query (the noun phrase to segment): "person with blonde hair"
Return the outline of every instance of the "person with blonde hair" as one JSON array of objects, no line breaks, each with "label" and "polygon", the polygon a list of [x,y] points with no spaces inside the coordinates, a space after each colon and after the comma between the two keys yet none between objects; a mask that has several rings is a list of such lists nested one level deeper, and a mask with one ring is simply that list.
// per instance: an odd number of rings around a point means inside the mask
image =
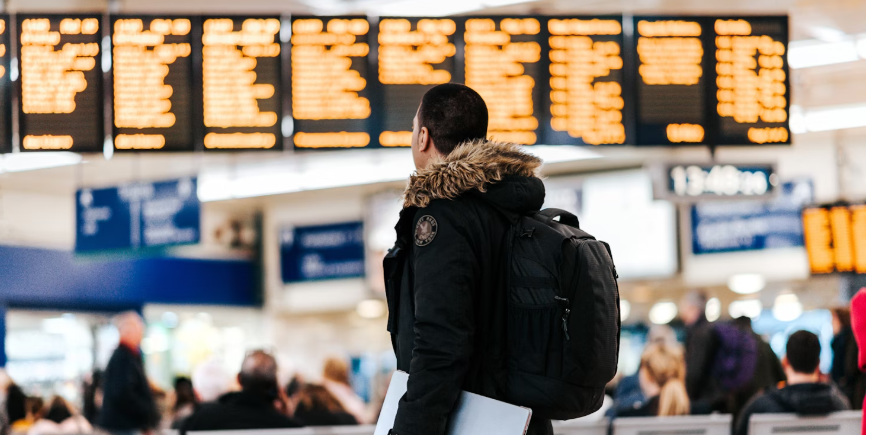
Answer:
[{"label": "person with blonde hair", "polygon": [[331,357],[325,361],[323,377],[324,379],[323,385],[332,396],[336,398],[346,412],[354,416],[358,423],[363,424],[370,423],[372,419],[370,417],[365,403],[354,391],[350,384],[350,368],[348,362],[344,359],[336,357]]},{"label": "person with blonde hair", "polygon": [[690,415],[690,401],[685,387],[686,369],[683,352],[680,347],[666,342],[654,342],[646,348],[642,355],[639,373],[639,382],[647,401],[634,408],[618,410],[617,417],[667,416]]}]

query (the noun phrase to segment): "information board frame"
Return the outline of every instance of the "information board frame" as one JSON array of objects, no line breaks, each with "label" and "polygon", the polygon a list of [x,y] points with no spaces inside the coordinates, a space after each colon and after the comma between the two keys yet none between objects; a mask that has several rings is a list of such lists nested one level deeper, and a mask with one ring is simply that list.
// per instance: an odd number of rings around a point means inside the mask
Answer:
[{"label": "information board frame", "polygon": [[[200,128],[202,113],[202,105],[196,102],[202,101],[201,92],[197,94],[197,65],[201,65],[201,55],[197,56],[196,46],[201,54],[201,27],[197,16],[180,14],[110,14],[108,19],[110,24],[109,30],[110,42],[109,46],[112,51],[112,59],[111,68],[106,77],[112,129],[112,143],[115,152],[125,153],[136,152],[166,152],[171,153],[195,151],[201,149],[202,142]],[[121,131],[135,130],[131,128],[119,128],[116,121],[115,98],[115,75],[117,60],[115,54],[116,42],[114,37],[116,22],[123,19],[142,19],[144,28],[154,19],[166,19],[170,20],[187,19],[190,23],[190,29],[186,39],[190,47],[190,53],[183,62],[187,64],[188,70],[187,74],[182,73],[182,79],[186,79],[190,87],[183,98],[187,98],[187,111],[183,106],[177,110],[174,104],[169,110],[177,119],[182,117],[186,118],[187,130],[187,139],[172,146],[167,142],[165,146],[155,149],[118,148],[117,139]],[[166,128],[150,128],[136,129],[145,133],[158,134],[167,133],[171,129],[185,127],[176,127],[177,124]],[[183,90],[173,86],[170,101],[175,100],[178,94]],[[169,69],[172,75],[172,65],[167,65]],[[180,56],[175,62],[185,58]],[[171,35],[176,37],[185,35]]]},{"label": "information board frame", "polygon": [[0,22],[2,22],[2,28],[0,28],[0,44],[3,48],[0,54],[0,154],[9,153],[13,152],[13,130],[12,107],[14,89],[11,79],[11,59],[14,47],[12,47],[12,34],[14,27],[9,14],[0,14]]},{"label": "information board frame", "polygon": [[[105,112],[106,98],[104,73],[101,68],[103,59],[104,14],[95,13],[72,13],[68,14],[48,13],[15,14],[16,34],[15,52],[19,61],[19,76],[15,90],[18,97],[17,113],[18,121],[19,151],[24,152],[67,151],[85,153],[102,153],[104,149],[105,131]],[[96,102],[90,110],[94,112],[89,116],[85,115],[85,119],[91,120],[96,124],[94,131],[89,132],[93,135],[93,142],[83,144],[70,134],[54,135],[62,138],[48,145],[52,148],[31,148],[25,143],[29,135],[29,123],[39,124],[42,130],[36,134],[43,136],[52,130],[46,129],[45,125],[54,126],[65,115],[74,114],[76,109],[68,113],[41,113],[29,114],[25,113],[24,88],[24,69],[22,53],[22,22],[32,19],[49,19],[53,28],[60,26],[60,22],[65,19],[78,20],[97,20],[98,28],[94,35],[95,40],[86,43],[96,43],[98,48],[94,57],[94,66],[87,71],[94,75],[92,82],[85,78],[86,86],[85,90],[92,88],[96,94],[92,99]],[[74,105],[77,109],[80,105],[76,100],[85,92],[81,91],[74,94]],[[38,123],[37,118],[50,118]],[[81,36],[80,32],[71,36]]]}]

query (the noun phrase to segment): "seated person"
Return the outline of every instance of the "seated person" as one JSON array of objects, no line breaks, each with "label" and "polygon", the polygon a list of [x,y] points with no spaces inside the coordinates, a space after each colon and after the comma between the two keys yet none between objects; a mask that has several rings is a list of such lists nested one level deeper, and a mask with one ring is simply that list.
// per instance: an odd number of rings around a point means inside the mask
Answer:
[{"label": "seated person", "polygon": [[221,430],[268,429],[303,427],[302,424],[288,416],[282,411],[285,406],[277,379],[278,368],[275,359],[270,355],[262,351],[255,351],[245,358],[238,379],[243,391],[229,393],[222,396],[215,402],[202,404],[196,411],[181,424],[181,432]]},{"label": "seated person", "polygon": [[298,404],[294,413],[295,418],[307,426],[327,426],[354,425],[358,424],[357,419],[346,411],[338,400],[324,386],[309,384],[301,388],[298,395]]},{"label": "seated person", "polygon": [[638,377],[640,386],[646,400],[633,407],[618,409],[616,413],[617,418],[624,417],[670,416],[685,415],[690,414],[690,404],[685,385],[686,368],[682,350],[677,346],[664,343],[655,343],[648,346],[642,354]]},{"label": "seated person", "polygon": [[804,330],[795,332],[789,339],[786,348],[786,356],[782,361],[787,379],[787,386],[780,389],[772,388],[750,401],[736,421],[735,435],[747,435],[750,417],[752,414],[765,413],[796,413],[802,415],[822,415],[837,411],[850,410],[849,403],[836,386],[821,382],[819,368],[821,347],[818,337],[812,333]]},{"label": "seated person", "polygon": [[27,435],[73,434],[88,434],[93,432],[92,426],[84,417],[77,413],[71,405],[60,396],[53,396],[47,408],[43,409],[39,419],[27,430]]}]

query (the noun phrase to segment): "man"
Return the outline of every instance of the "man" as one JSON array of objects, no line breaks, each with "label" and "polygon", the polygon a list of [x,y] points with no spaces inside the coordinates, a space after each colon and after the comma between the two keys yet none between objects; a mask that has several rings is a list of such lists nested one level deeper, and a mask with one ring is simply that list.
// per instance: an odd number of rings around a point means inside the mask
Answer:
[{"label": "man", "polygon": [[275,358],[262,351],[253,351],[244,360],[237,379],[243,391],[225,394],[215,402],[202,404],[197,411],[181,424],[181,432],[196,431],[227,430],[297,428],[303,425],[289,417],[282,410],[283,397],[277,379],[278,368]]},{"label": "man", "polygon": [[707,296],[703,293],[696,291],[692,291],[685,294],[679,305],[679,315],[686,328],[686,335],[685,342],[686,352],[685,356],[687,368],[686,381],[687,392],[691,400],[703,408],[711,408],[717,400],[719,388],[711,374],[712,366],[718,340],[711,325],[706,318],[705,311],[707,303]]},{"label": "man", "polygon": [[138,313],[130,311],[120,314],[114,318],[114,323],[119,332],[120,342],[109,361],[103,377],[103,405],[98,420],[98,426],[114,434],[132,434],[150,431],[158,426],[160,418],[149,382],[146,376],[139,347],[142,341],[145,329],[144,321]]},{"label": "man", "polygon": [[[385,277],[390,313],[388,324],[398,362],[398,369],[409,373],[407,394],[401,399],[392,432],[403,435],[442,435],[445,431],[447,418],[463,389],[499,400],[505,396],[506,367],[505,308],[506,275],[505,242],[511,219],[517,215],[536,212],[542,207],[545,193],[544,185],[536,175],[542,161],[513,144],[487,141],[488,113],[484,100],[473,89],[457,84],[443,84],[430,89],[423,97],[413,122],[412,153],[417,172],[410,179],[404,198],[404,207],[397,225],[397,243],[385,259]],[[550,421],[534,415],[528,433],[533,435],[554,433]]]},{"label": "man", "polygon": [[847,400],[834,385],[821,382],[819,368],[821,347],[817,335],[807,331],[797,331],[789,338],[786,348],[786,355],[782,362],[787,379],[787,386],[781,389],[773,389],[759,396],[748,404],[737,421],[735,435],[747,435],[751,415],[762,413],[795,413],[803,415],[822,415],[837,411],[849,410],[850,406]]}]

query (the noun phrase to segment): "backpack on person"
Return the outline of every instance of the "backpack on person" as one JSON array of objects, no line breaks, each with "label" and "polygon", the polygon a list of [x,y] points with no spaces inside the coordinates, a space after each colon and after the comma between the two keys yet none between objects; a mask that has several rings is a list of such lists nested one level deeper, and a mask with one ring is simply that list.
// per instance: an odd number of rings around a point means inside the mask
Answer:
[{"label": "backpack on person", "polygon": [[723,393],[730,394],[738,391],[750,384],[755,375],[757,363],[757,343],[752,333],[732,324],[720,322],[711,326],[719,342],[714,358],[711,373],[712,377],[717,381]]},{"label": "backpack on person", "polygon": [[577,418],[593,413],[602,406],[605,386],[616,375],[621,324],[617,275],[608,244],[579,229],[578,218],[565,210],[547,209],[531,215],[522,215],[514,221],[508,234],[507,344],[508,348],[506,397],[510,403],[531,408],[535,416],[560,420]]}]

